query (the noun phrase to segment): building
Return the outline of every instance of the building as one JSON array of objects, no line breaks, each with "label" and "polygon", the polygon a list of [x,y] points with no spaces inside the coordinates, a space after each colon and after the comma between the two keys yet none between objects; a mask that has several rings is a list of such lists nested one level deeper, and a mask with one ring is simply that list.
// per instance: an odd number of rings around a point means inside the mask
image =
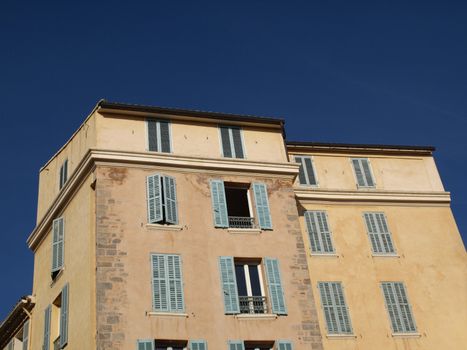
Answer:
[{"label": "building", "polygon": [[34,254],[34,276],[32,297],[23,298],[0,326],[0,347],[10,350],[93,349],[249,350],[354,349],[419,349],[460,348],[467,340],[461,329],[466,323],[466,254],[449,206],[450,194],[444,190],[429,147],[347,145],[284,141],[284,121],[279,119],[122,104],[100,101],[68,142],[40,170],[37,224],[27,241]]}]

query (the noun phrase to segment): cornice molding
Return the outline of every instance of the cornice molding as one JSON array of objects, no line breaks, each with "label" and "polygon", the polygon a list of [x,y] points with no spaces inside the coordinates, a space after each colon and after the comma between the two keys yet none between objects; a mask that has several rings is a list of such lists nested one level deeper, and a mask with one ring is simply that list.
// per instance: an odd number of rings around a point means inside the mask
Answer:
[{"label": "cornice molding", "polygon": [[94,169],[97,164],[126,165],[130,164],[140,166],[160,166],[174,169],[222,172],[229,175],[242,173],[286,177],[293,180],[298,173],[299,169],[299,165],[295,163],[281,163],[259,162],[240,159],[224,159],[187,157],[168,154],[149,152],[130,152],[96,149],[90,149],[85,155],[65,185],[50,206],[27,239],[27,243],[30,249],[34,251],[46,235],[54,218],[56,218],[67,205],[77,191],[88,176]]}]

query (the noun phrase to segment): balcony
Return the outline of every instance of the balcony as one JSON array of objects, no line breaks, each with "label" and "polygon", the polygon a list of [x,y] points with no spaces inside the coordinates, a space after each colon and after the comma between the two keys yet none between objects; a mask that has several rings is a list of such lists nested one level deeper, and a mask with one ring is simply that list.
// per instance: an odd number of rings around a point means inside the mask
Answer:
[{"label": "balcony", "polygon": [[266,297],[262,296],[239,296],[240,313],[245,314],[264,314],[268,312],[267,307],[267,302]]},{"label": "balcony", "polygon": [[250,229],[257,228],[255,221],[253,217],[244,217],[234,216],[230,216],[228,217],[229,223],[229,228]]}]

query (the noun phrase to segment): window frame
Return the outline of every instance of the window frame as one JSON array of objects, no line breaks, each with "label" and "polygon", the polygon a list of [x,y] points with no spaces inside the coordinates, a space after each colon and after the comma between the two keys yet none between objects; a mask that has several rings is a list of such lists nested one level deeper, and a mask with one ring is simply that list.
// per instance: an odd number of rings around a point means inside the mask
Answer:
[{"label": "window frame", "polygon": [[[147,223],[148,225],[169,226],[173,226],[177,227],[180,223],[179,213],[179,204],[177,192],[177,180],[175,176],[163,174],[164,173],[153,173],[145,177],[146,179],[145,183],[146,189],[146,209]],[[157,175],[159,176],[160,201],[161,207],[161,220],[159,221],[151,222],[150,217],[150,207],[149,202],[150,198],[149,187],[149,178]],[[167,218],[168,217],[167,210],[168,205],[166,191],[165,192],[167,179],[171,179],[173,181],[174,189],[174,198],[170,199],[175,202],[175,215],[176,219],[175,222],[169,222]]]},{"label": "window frame", "polygon": [[[352,319],[349,306],[348,307],[347,299],[345,295],[345,288],[342,281],[318,281],[317,286],[319,297],[320,295],[321,310],[323,314],[324,324],[327,334],[331,336],[336,335],[341,335],[350,336],[354,334],[354,330],[352,324]],[[331,331],[328,326],[329,321],[326,316],[327,314],[325,309],[322,292],[321,294],[320,284],[339,284],[341,289],[346,311],[349,324],[349,331],[347,332],[339,331],[341,326],[337,318],[337,326],[338,330],[337,332]],[[335,299],[332,295],[332,299]],[[340,307],[344,307],[341,304]]]},{"label": "window frame", "polygon": [[61,163],[59,171],[59,192],[65,186],[68,181],[68,158],[65,158],[63,162]]},{"label": "window frame", "polygon": [[[380,281],[380,287],[381,291],[384,301],[386,312],[392,333],[397,335],[402,334],[418,334],[418,329],[413,310],[412,304],[409,297],[405,283],[402,281]],[[405,329],[401,331],[394,329],[392,320],[390,315],[389,306],[388,306],[383,286],[385,284],[390,284],[393,289],[396,284],[401,285],[404,291],[405,296],[407,301],[407,306],[409,310],[411,319],[413,323],[414,330],[407,330]],[[396,306],[399,311],[400,309],[400,304],[396,298],[397,303]]]},{"label": "window frame", "polygon": [[[65,267],[65,230],[66,232],[65,225],[65,221],[64,216],[60,216],[53,220],[51,233],[52,237],[51,244],[52,242],[51,257],[51,267],[50,274],[51,272],[52,281],[54,281]],[[59,241],[55,242],[54,239],[54,223],[60,221],[63,229],[61,242],[62,246],[62,262],[60,266],[57,265],[54,269],[54,246],[59,244]],[[58,256],[57,259],[58,261]]]},{"label": "window frame", "polygon": [[[372,168],[371,159],[367,157],[350,157],[349,159],[353,170],[353,174],[355,182],[357,189],[376,189],[377,182]],[[353,161],[354,160],[359,160],[361,165],[361,160],[365,160],[367,161],[370,174],[373,185],[361,185],[358,183],[358,179],[355,167]],[[365,183],[369,183],[364,172],[362,173]],[[362,166],[362,171],[363,169],[363,164]]]},{"label": "window frame", "polygon": [[[307,183],[305,184],[300,183],[300,179],[299,174],[297,177],[299,186],[303,187],[314,188],[318,188],[319,186],[319,181],[317,175],[317,173],[314,160],[314,156],[310,155],[303,155],[295,154],[293,155],[295,163],[301,165],[299,166],[303,168],[304,173]],[[304,159],[307,159],[305,158],[310,159],[312,169],[316,184],[309,184],[310,180],[307,169],[304,165]],[[297,158],[300,158],[300,163],[296,162]]]},{"label": "window frame", "polygon": [[[247,159],[247,154],[244,139],[244,135],[243,129],[241,126],[231,125],[222,124],[218,124],[218,129],[220,152],[221,157],[225,159]],[[242,147],[243,157],[237,157],[236,155],[231,157],[228,157],[224,155],[224,150],[222,140],[222,135],[221,128],[228,128],[229,132],[229,141],[231,148],[232,154],[236,153],[235,150],[233,138],[232,129],[237,129],[240,131],[240,135],[241,143]]]},{"label": "window frame", "polygon": [[[169,154],[173,154],[174,152],[173,140],[172,129],[172,122],[170,119],[156,118],[146,118],[145,121],[146,138],[145,139],[146,147],[146,151],[149,152],[154,153]],[[169,142],[170,148],[169,152],[164,152],[160,150],[161,146],[160,128],[160,124],[161,120],[163,122],[167,122],[168,124],[169,138]],[[149,131],[149,120],[157,122],[157,128],[159,132],[157,136],[158,142],[157,146],[158,150],[150,150]]]},{"label": "window frame", "polygon": [[[393,235],[390,229],[387,217],[385,212],[377,211],[366,211],[362,213],[362,217],[370,245],[371,253],[372,251],[372,256],[398,256],[397,250],[395,244]],[[387,233],[380,232],[374,233],[370,233],[370,229],[369,229],[367,221],[365,217],[368,214],[374,217],[374,215],[382,215],[384,219],[384,223],[387,228]],[[377,235],[379,241],[383,240],[382,239],[382,235],[389,235],[390,243],[392,247],[392,251],[386,251],[388,252],[383,251],[381,252],[375,251],[370,234]],[[384,244],[381,244],[382,249],[384,246]],[[377,227],[378,225],[376,222],[375,224]],[[378,230],[379,232],[379,227]]]},{"label": "window frame", "polygon": [[[306,210],[304,214],[305,225],[306,233],[307,231],[310,247],[310,254],[319,256],[324,255],[336,255],[336,249],[333,235],[333,231],[331,227],[329,218],[328,214],[326,210]],[[325,247],[323,243],[321,245],[322,251],[314,251],[313,246],[311,240],[311,234],[309,231],[307,220],[307,214],[305,213],[310,213],[311,216],[315,213],[319,213],[322,215],[324,214],[329,233],[329,237],[332,250],[328,251],[325,251]],[[323,233],[319,229],[318,234],[318,243],[325,241],[324,240]]]}]

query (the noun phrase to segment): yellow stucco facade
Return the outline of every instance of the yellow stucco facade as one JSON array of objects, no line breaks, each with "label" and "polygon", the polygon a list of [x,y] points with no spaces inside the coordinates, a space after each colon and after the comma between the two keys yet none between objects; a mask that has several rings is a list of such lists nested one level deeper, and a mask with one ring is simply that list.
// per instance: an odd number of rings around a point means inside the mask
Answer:
[{"label": "yellow stucco facade", "polygon": [[[48,333],[48,349],[53,349],[53,342],[67,330],[65,349],[138,349],[138,342],[160,346],[196,348],[190,341],[202,341],[210,350],[267,349],[288,350],[317,349],[460,349],[467,339],[462,330],[467,322],[467,276],[466,253],[449,206],[450,194],[444,190],[430,148],[323,144],[285,142],[283,120],[107,103],[99,103],[72,137],[40,170],[37,225],[27,241],[34,254],[33,307],[30,320],[29,350],[43,349],[45,333]],[[388,281],[404,282],[416,326],[415,331],[404,333],[393,331],[380,284]],[[343,333],[329,331],[318,282],[341,282],[352,331]],[[171,284],[169,303],[183,306],[175,310],[158,308],[159,293],[154,257],[178,256],[182,293]],[[373,253],[363,214],[368,212],[384,213],[395,250],[391,255]],[[151,194],[148,179],[156,175],[175,184],[177,222],[168,222],[169,188],[160,189],[164,220],[151,223]],[[326,212],[334,251],[324,254],[314,253],[305,216],[307,211]],[[148,121],[169,121],[168,135],[170,152],[153,151]],[[353,158],[368,159],[374,186],[360,187],[352,163]],[[310,186],[300,185],[302,168],[295,161],[296,155],[310,157],[316,182]],[[216,220],[222,208],[215,199],[227,203],[228,224],[222,228]],[[236,283],[229,283],[222,265],[231,258]],[[226,156],[225,147],[241,147],[243,158]],[[215,196],[213,181],[225,185],[224,199]],[[231,143],[226,145],[220,126],[230,126]],[[58,239],[55,223],[63,218],[63,240]],[[60,172],[67,159],[67,178],[60,187]],[[259,307],[250,300],[245,306],[240,299],[262,297]],[[239,227],[229,221],[238,216],[247,216]],[[55,249],[63,254],[58,269],[53,269],[57,256]],[[231,216],[232,207],[249,213]],[[231,311],[227,302],[238,303],[240,309]],[[50,304],[50,320],[44,313]],[[241,130],[236,140],[232,130]],[[64,244],[56,249],[57,239]]]}]

